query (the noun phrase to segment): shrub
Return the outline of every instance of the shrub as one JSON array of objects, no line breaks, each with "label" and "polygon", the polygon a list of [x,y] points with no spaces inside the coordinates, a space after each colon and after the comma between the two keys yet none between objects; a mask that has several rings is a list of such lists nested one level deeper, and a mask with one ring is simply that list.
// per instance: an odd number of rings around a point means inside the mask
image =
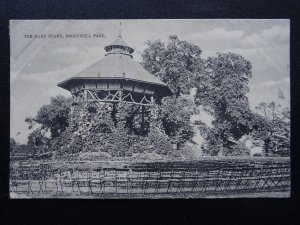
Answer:
[{"label": "shrub", "polygon": [[109,153],[97,152],[81,152],[80,154],[79,152],[78,159],[81,160],[96,161],[101,160],[110,159],[111,155],[107,154]]},{"label": "shrub", "polygon": [[237,142],[238,143],[234,143],[229,147],[231,148],[224,148],[224,156],[249,156],[250,154],[250,149],[246,147],[243,143]]},{"label": "shrub", "polygon": [[159,154],[163,154],[165,155],[171,152],[172,151],[172,147],[170,142],[167,136],[158,130],[156,129],[152,129],[149,134],[148,137],[149,141],[149,145],[153,148],[153,151]]}]

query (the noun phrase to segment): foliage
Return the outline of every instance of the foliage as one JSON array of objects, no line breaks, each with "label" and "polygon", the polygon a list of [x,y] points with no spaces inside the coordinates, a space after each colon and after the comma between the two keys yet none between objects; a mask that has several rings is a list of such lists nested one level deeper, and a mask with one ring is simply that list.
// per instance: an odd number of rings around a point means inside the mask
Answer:
[{"label": "foliage", "polygon": [[[148,137],[148,143],[151,149],[156,153],[165,155],[170,153],[172,151],[172,147],[167,135],[163,134],[162,132],[157,129],[152,129],[149,134]],[[143,147],[142,145],[141,147]]]},{"label": "foliage", "polygon": [[73,106],[73,115],[71,127],[71,131],[82,138],[84,140],[90,138],[90,135],[97,133],[111,133],[115,129],[113,121],[111,117],[110,113],[107,112],[111,110],[111,106],[108,104],[103,104],[96,106],[92,105],[78,104]]},{"label": "foliage", "polygon": [[187,141],[192,139],[194,135],[193,125],[190,123],[191,117],[196,111],[193,100],[188,97],[192,88],[196,87],[196,77],[203,72],[204,66],[204,62],[201,58],[201,48],[186,41],[182,41],[176,36],[170,36],[169,41],[165,43],[159,40],[153,42],[147,41],[148,46],[142,54],[142,65],[151,73],[158,77],[164,82],[165,82],[174,94],[175,95],[163,98],[160,107],[160,113],[159,118],[162,125],[162,129],[169,138],[172,144],[177,144],[177,148],[179,148]]},{"label": "foliage", "polygon": [[51,103],[43,106],[41,107],[34,118],[26,118],[25,123],[26,121],[29,125],[30,130],[37,122],[40,125],[42,130],[50,130],[52,138],[53,137],[57,137],[60,133],[64,131],[68,125],[68,121],[72,100],[73,99],[64,97],[64,96],[59,95],[51,98]]},{"label": "foliage", "polygon": [[122,157],[126,156],[129,152],[129,151],[131,144],[130,140],[130,136],[127,131],[123,128],[119,128],[121,129],[118,129],[113,133],[111,137],[108,141],[106,146],[107,150],[105,150],[113,156]]},{"label": "foliage", "polygon": [[117,110],[118,110],[119,118],[122,121],[118,121],[121,123],[125,123],[125,128],[129,130],[128,131],[129,133],[133,133],[137,135],[141,135],[144,136],[149,133],[150,127],[150,116],[149,107],[148,109],[142,106],[132,105],[124,103],[123,103],[121,104],[120,104]]},{"label": "foliage", "polygon": [[149,153],[154,152],[160,154],[169,154],[172,149],[170,142],[167,136],[160,131],[156,129],[151,129],[149,133],[144,136],[138,135],[131,133],[131,134],[123,128],[118,128],[108,139],[105,147],[106,149],[105,151],[116,157],[132,156],[135,153]]},{"label": "foliage", "polygon": [[41,128],[37,128],[39,129],[36,129],[28,135],[28,139],[27,146],[31,149],[31,153],[33,157],[35,157],[39,154],[46,153],[48,150],[47,142],[50,140],[48,138],[44,136],[45,130],[44,132]]},{"label": "foliage", "polygon": [[244,143],[237,141],[239,142],[231,142],[231,145],[229,147],[225,147],[223,151],[224,151],[223,154],[225,156],[250,156],[250,149],[245,146]]},{"label": "foliage", "polygon": [[29,146],[24,144],[19,144],[12,138],[10,138],[10,152],[12,159],[11,157],[12,161],[15,157],[28,158],[26,157],[31,157],[33,153],[33,149]]},{"label": "foliage", "polygon": [[102,104],[94,108],[90,105],[78,105],[74,106],[74,116],[72,126],[71,128],[61,133],[58,137],[52,138],[49,142],[49,148],[57,152],[57,157],[63,157],[66,155],[73,155],[82,152],[105,152],[114,157],[121,157],[130,156],[134,153],[149,152],[158,152],[161,154],[165,154],[171,150],[171,145],[167,136],[159,131],[150,130],[150,132],[144,135],[136,134],[132,128],[128,123],[130,120],[132,110],[136,110],[136,108],[122,103],[118,108],[118,117],[117,126],[115,126],[113,114],[108,113],[111,108],[111,104]]},{"label": "foliage", "polygon": [[106,154],[100,151],[96,151],[98,152],[81,152],[79,153],[77,158],[80,160],[91,161],[107,160],[110,159],[111,156],[110,155],[106,153]]},{"label": "foliage", "polygon": [[246,95],[249,90],[248,83],[252,75],[251,69],[252,67],[250,62],[238,54],[230,53],[218,53],[216,57],[209,57],[205,64],[205,73],[201,76],[197,77],[197,89],[195,97],[195,101],[197,105],[201,105],[203,109],[210,113],[215,118],[212,122],[213,127],[211,128],[203,126],[203,124],[199,127],[201,132],[206,138],[206,149],[211,152],[212,155],[216,155],[220,151],[226,149],[234,149],[235,141],[239,140],[242,136],[249,133],[252,128],[251,126],[252,114],[250,110],[248,99]]},{"label": "foliage", "polygon": [[71,141],[70,136],[71,138],[71,134],[65,131],[66,132],[61,133],[59,137],[53,138],[50,139],[48,143],[50,149],[53,151],[57,152],[58,155],[62,154],[62,150],[65,145]]},{"label": "foliage", "polygon": [[289,109],[282,109],[280,105],[278,105],[274,102],[267,103],[262,101],[256,108],[258,113],[254,114],[254,128],[252,133],[253,137],[264,142],[264,147],[265,155],[267,156],[271,154],[276,155],[285,156],[289,156],[290,142],[290,113]]},{"label": "foliage", "polygon": [[148,41],[147,43],[148,47],[144,51],[142,54],[142,63],[143,67],[151,73],[158,77],[167,84],[173,93],[182,94],[189,94],[191,88],[195,86],[195,82],[194,84],[196,74],[201,73],[203,62],[201,58],[201,54],[202,50],[197,46],[185,41],[181,41],[177,36],[169,36],[169,42],[165,43],[159,40],[152,42]]},{"label": "foliage", "polygon": [[43,135],[40,129],[36,129],[38,130],[35,130],[29,134],[28,139],[28,143],[27,143],[29,146],[36,147],[43,145]]},{"label": "foliage", "polygon": [[178,97],[174,96],[164,97],[161,104],[161,117],[163,128],[165,132],[170,138],[172,143],[182,145],[187,141],[192,139],[194,135],[193,127],[190,121],[192,115],[196,113],[197,110],[192,100],[187,96],[180,96]]}]

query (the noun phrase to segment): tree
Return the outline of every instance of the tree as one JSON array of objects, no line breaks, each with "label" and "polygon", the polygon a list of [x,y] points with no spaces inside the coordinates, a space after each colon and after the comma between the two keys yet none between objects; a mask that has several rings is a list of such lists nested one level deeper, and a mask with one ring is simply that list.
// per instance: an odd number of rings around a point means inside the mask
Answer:
[{"label": "tree", "polygon": [[182,41],[175,35],[169,37],[167,44],[159,40],[153,42],[147,41],[148,46],[142,54],[142,63],[143,67],[166,83],[173,93],[173,96],[163,98],[160,107],[160,117],[163,130],[170,139],[171,143],[177,145],[177,149],[181,147],[186,142],[192,139],[194,135],[193,127],[190,121],[192,115],[196,113],[196,108],[192,99],[188,96],[192,88],[196,87],[196,76],[202,73],[204,66],[204,62],[201,57],[202,50],[197,46],[186,41]]},{"label": "tree", "polygon": [[71,110],[72,99],[64,97],[64,96],[59,95],[51,98],[51,103],[43,106],[41,107],[34,118],[26,118],[25,122],[26,121],[29,125],[29,128],[32,128],[36,123],[40,125],[42,130],[45,132],[49,130],[50,130],[52,138],[53,137],[57,137],[60,133],[64,131],[68,125],[69,114]]},{"label": "tree", "polygon": [[236,142],[244,135],[249,133],[252,128],[251,126],[252,114],[250,110],[248,99],[246,95],[249,90],[248,83],[252,75],[251,69],[252,69],[251,63],[240,55],[232,53],[218,53],[216,57],[209,57],[205,64],[205,72],[200,76],[196,77],[197,89],[195,97],[195,101],[198,106],[201,105],[204,110],[213,115],[214,119],[212,122],[213,127],[211,128],[200,127],[200,131],[205,134],[207,147],[213,154],[217,154],[218,152],[223,150],[230,151],[235,148]]},{"label": "tree", "polygon": [[253,137],[259,140],[262,140],[264,144],[264,151],[266,156],[273,154],[281,156],[289,156],[290,144],[290,110],[286,108],[282,109],[280,105],[278,105],[274,102],[267,103],[262,101],[256,108],[258,113],[254,114],[255,118],[254,126],[255,126],[252,133]]},{"label": "tree", "polygon": [[187,96],[180,96],[178,97],[174,96],[165,97],[162,101],[161,108],[161,117],[163,128],[165,132],[170,138],[172,143],[177,145],[177,150],[187,141],[192,139],[194,135],[194,131],[191,122],[191,116],[196,113],[197,110],[192,100]]},{"label": "tree", "polygon": [[[69,124],[69,114],[71,110],[72,99],[63,96],[59,95],[51,98],[50,104],[44,105],[39,109],[35,117],[31,118],[26,118],[25,121],[29,124],[29,129],[33,130],[28,136],[27,146],[30,150],[32,156],[37,156],[50,150],[51,150],[50,146],[52,146],[53,139],[57,139],[65,131]],[[51,138],[46,137],[45,134],[50,131]]]},{"label": "tree", "polygon": [[192,44],[185,41],[181,41],[177,36],[170,36],[167,44],[159,40],[152,42],[148,41],[147,43],[148,47],[143,51],[142,56],[142,63],[143,67],[151,73],[160,78],[164,82],[165,82],[174,94],[177,93],[177,95],[182,94],[189,94],[191,88],[195,86],[195,82],[194,84],[196,74],[201,73],[203,62],[201,58],[201,54],[202,50],[197,46]]}]

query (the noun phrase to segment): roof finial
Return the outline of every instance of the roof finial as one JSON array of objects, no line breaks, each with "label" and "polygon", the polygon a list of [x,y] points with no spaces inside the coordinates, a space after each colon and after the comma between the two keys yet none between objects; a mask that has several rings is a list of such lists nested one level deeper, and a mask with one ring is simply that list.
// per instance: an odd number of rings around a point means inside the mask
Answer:
[{"label": "roof finial", "polygon": [[120,22],[119,35],[118,37],[122,38],[122,33],[121,35],[122,29],[121,31],[122,25],[121,20]]}]

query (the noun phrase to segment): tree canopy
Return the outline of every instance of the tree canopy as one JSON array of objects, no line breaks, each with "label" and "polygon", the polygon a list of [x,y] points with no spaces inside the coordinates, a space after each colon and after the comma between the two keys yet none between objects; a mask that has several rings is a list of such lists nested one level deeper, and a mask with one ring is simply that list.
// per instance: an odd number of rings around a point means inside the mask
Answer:
[{"label": "tree canopy", "polygon": [[257,113],[254,114],[254,119],[255,117],[254,124],[255,128],[252,133],[253,137],[258,140],[262,140],[264,144],[265,156],[272,155],[289,156],[290,148],[290,110],[287,108],[283,108],[279,105],[274,102],[267,103],[262,101],[256,108]]},{"label": "tree canopy", "polygon": [[177,144],[177,149],[181,145],[188,141],[192,139],[194,135],[194,128],[191,122],[191,116],[196,113],[197,110],[192,99],[187,96],[180,96],[178,97],[173,96],[169,97],[165,97],[162,101],[161,108],[161,115],[163,128],[166,134],[170,137],[173,144]]},{"label": "tree canopy", "polygon": [[163,130],[169,137],[172,144],[176,144],[178,148],[188,141],[192,139],[194,135],[194,128],[191,122],[192,115],[196,113],[197,110],[193,101],[189,95],[192,88],[196,87],[196,77],[202,73],[204,68],[204,62],[200,55],[202,51],[198,46],[188,42],[180,40],[177,36],[174,35],[169,37],[167,44],[159,40],[151,42],[147,42],[147,47],[142,54],[142,64],[149,72],[158,77],[164,82],[166,83],[173,93],[173,96],[163,98],[160,107],[160,116]]},{"label": "tree canopy", "polygon": [[35,123],[41,125],[41,129],[44,130],[50,130],[52,138],[53,137],[57,137],[60,133],[64,131],[68,125],[68,121],[72,100],[71,98],[67,98],[61,95],[57,95],[59,96],[53,97],[51,99],[51,103],[46,105],[43,105],[38,111],[35,117],[33,118],[27,118],[25,121],[29,124],[29,128],[32,128]]},{"label": "tree canopy", "polygon": [[154,75],[158,77],[167,84],[173,93],[182,94],[189,94],[191,88],[195,86],[195,77],[202,72],[203,66],[202,68],[203,62],[201,55],[202,50],[196,45],[190,43],[186,41],[182,41],[176,36],[174,35],[169,37],[169,42],[165,43],[159,40],[151,42],[149,40],[146,44],[149,46],[142,52],[142,64],[144,68]]},{"label": "tree canopy", "polygon": [[213,128],[204,128],[202,123],[197,125],[202,125],[200,128],[201,132],[206,136],[206,140],[208,147],[207,151],[211,151],[215,154],[223,149],[223,147],[229,149],[244,135],[249,133],[252,129],[251,124],[252,113],[251,113],[248,99],[246,95],[249,90],[248,83],[252,75],[252,67],[251,63],[240,55],[232,53],[218,53],[216,57],[210,57],[206,60],[204,73],[196,78],[197,82],[197,89],[195,97],[195,101],[197,105],[201,105],[203,109],[210,113],[215,118],[212,122]]}]

